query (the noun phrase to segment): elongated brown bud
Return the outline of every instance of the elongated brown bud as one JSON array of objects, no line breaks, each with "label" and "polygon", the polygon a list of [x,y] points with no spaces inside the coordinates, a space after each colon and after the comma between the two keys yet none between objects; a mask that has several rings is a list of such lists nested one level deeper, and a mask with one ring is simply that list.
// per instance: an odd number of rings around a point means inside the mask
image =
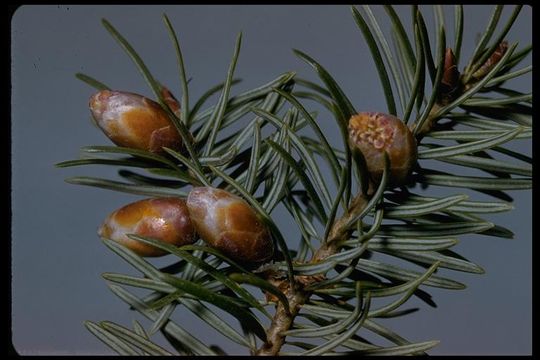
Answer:
[{"label": "elongated brown bud", "polygon": [[417,146],[416,141],[410,130],[401,120],[394,116],[378,112],[363,112],[354,115],[350,118],[348,127],[349,133],[349,141],[351,148],[360,150],[366,161],[367,168],[373,181],[379,183],[384,167],[384,155],[385,151],[388,153],[390,161],[390,171],[389,184],[394,185],[400,185],[404,182],[416,161],[417,157]]},{"label": "elongated brown bud", "polygon": [[224,190],[208,187],[197,187],[192,189],[187,198],[187,204],[191,218],[197,232],[203,240],[213,247],[217,248],[232,259],[242,262],[253,263],[262,262],[271,258],[273,254],[273,245],[270,233],[252,207],[244,200],[239,197]]},{"label": "elongated brown bud", "polygon": [[472,77],[479,80],[485,76],[500,60],[504,55],[508,49],[508,41],[502,41],[493,53],[485,62],[478,70],[473,73]]},{"label": "elongated brown bud", "polygon": [[447,48],[445,55],[443,78],[442,78],[439,91],[439,103],[445,105],[452,101],[457,93],[460,86],[459,80],[460,74],[457,67],[455,57],[453,52],[451,48]]},{"label": "elongated brown bud", "polygon": [[460,74],[457,68],[455,56],[451,48],[447,48],[445,53],[444,70],[443,77],[441,82],[446,86],[452,88],[456,86],[459,79]]},{"label": "elongated brown bud", "polygon": [[91,96],[89,104],[92,114],[98,125],[103,131],[116,145],[145,150],[156,153],[163,152],[162,147],[167,147],[178,150],[182,147],[182,141],[174,125],[159,104],[143,96],[126,92],[103,90]]},{"label": "elongated brown bud", "polygon": [[108,216],[98,231],[99,236],[117,241],[128,247],[140,256],[151,257],[164,256],[166,252],[153,246],[128,238],[126,234],[135,234],[141,236],[153,238],[176,246],[180,246],[193,243],[196,239],[196,234],[188,212],[185,200],[178,198],[152,198],[138,201],[127,205],[115,211]]}]

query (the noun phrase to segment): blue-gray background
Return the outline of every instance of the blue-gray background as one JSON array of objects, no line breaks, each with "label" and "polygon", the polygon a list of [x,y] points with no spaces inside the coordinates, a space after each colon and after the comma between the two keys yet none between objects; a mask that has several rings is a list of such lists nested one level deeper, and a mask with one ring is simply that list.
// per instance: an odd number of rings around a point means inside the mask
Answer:
[{"label": "blue-gray background", "polygon": [[[12,21],[12,342],[20,354],[107,354],[112,353],[82,326],[84,320],[113,320],[130,327],[133,317],[148,325],[147,321],[132,312],[108,290],[100,274],[105,271],[130,272],[128,266],[100,243],[95,230],[108,212],[140,197],[98,189],[69,185],[63,182],[64,177],[79,175],[113,175],[115,171],[98,167],[57,169],[52,164],[77,157],[79,146],[111,143],[90,123],[87,100],[94,90],[74,78],[74,73],[81,72],[94,76],[114,88],[150,95],[148,88],[131,61],[99,23],[104,16],[135,46],[157,78],[179,95],[179,89],[174,52],[161,18],[163,11],[168,14],[179,35],[194,99],[211,86],[224,80],[237,33],[243,31],[243,44],[236,75],[244,80],[232,93],[262,84],[284,72],[292,70],[305,77],[315,79],[312,70],[292,54],[291,48],[302,49],[319,61],[333,74],[359,110],[386,110],[384,98],[376,71],[363,38],[353,20],[348,6],[281,6],[24,6],[18,9]],[[422,309],[404,318],[388,320],[383,323],[411,341],[443,340],[430,354],[530,354],[532,347],[532,241],[531,192],[513,192],[517,208],[509,214],[493,216],[515,232],[515,240],[477,236],[464,238],[455,249],[484,268],[487,274],[475,275],[452,272],[443,273],[469,285],[465,291],[451,291],[428,288],[439,307],[432,308],[413,298],[409,303]],[[474,49],[474,41],[487,23],[492,8],[487,6],[466,6],[463,59]],[[511,41],[519,41],[522,47],[532,41],[532,12],[530,7],[524,7],[514,28],[506,37]],[[177,317],[204,340],[219,343],[216,334],[187,315]],[[320,121],[325,132],[339,145],[339,135],[328,118]],[[512,84],[524,93],[532,90],[529,76]],[[388,29],[389,23],[382,8],[374,7],[383,28]],[[531,153],[530,143],[519,139],[516,148],[525,153]],[[397,10],[409,24],[410,9],[398,6]],[[452,29],[453,8],[447,6],[446,21]],[[236,353],[240,350],[224,340],[223,349]],[[422,8],[432,27],[432,9]],[[450,30],[448,44],[454,44]],[[285,221],[275,214],[277,223]],[[505,9],[504,20],[510,9]]]}]

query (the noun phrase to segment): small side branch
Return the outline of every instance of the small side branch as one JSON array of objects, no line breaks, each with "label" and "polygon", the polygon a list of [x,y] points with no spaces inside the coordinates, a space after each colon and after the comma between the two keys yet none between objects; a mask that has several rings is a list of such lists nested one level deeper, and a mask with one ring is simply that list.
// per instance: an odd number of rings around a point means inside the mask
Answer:
[{"label": "small side branch", "polygon": [[[311,296],[312,292],[303,290],[309,285],[322,281],[324,278],[318,274],[310,276],[297,276],[297,288],[291,288],[289,285],[284,292],[288,300],[290,312],[288,312],[280,301],[276,307],[276,311],[270,326],[267,330],[267,341],[256,351],[255,355],[266,356],[277,356],[285,341],[284,332],[290,329],[298,312]],[[362,211],[368,203],[371,194],[371,190],[368,194],[359,194],[351,201],[351,205],[348,212],[334,222],[334,224],[325,242],[315,253],[310,261],[312,263],[318,262],[336,253],[339,249],[338,244],[349,237],[351,231],[346,228],[346,224],[354,217]]]}]

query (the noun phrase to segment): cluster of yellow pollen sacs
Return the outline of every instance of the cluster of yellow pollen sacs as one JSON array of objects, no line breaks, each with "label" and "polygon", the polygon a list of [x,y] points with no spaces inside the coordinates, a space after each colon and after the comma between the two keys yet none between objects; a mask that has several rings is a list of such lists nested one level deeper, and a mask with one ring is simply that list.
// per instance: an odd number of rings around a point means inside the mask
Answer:
[{"label": "cluster of yellow pollen sacs", "polygon": [[371,144],[375,149],[380,149],[392,142],[394,135],[394,130],[386,118],[376,115],[367,117],[367,119],[363,118],[359,121],[355,121],[350,124],[349,128],[353,136],[355,142],[358,143],[362,142]]}]

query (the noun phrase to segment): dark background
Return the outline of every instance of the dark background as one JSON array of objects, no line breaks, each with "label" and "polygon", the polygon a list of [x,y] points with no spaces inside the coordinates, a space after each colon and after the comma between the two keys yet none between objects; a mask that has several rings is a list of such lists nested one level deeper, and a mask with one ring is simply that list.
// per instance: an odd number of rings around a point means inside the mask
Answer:
[{"label": "dark background", "polygon": [[[386,111],[383,93],[371,56],[347,6],[215,6],[22,6],[14,14],[11,25],[12,61],[12,342],[20,354],[107,354],[112,353],[82,326],[84,320],[111,320],[130,327],[133,317],[149,327],[147,320],[132,312],[108,290],[100,274],[106,271],[128,273],[132,270],[119,258],[103,246],[96,234],[97,227],[111,211],[141,197],[103,190],[66,184],[63,179],[73,175],[112,176],[116,171],[102,167],[55,169],[54,163],[78,157],[79,146],[111,144],[89,121],[88,98],[95,91],[73,77],[76,72],[87,73],[116,89],[152,95],[134,65],[101,25],[100,19],[105,17],[127,38],[141,55],[157,79],[168,85],[179,98],[180,90],[174,52],[161,18],[163,12],[167,13],[179,36],[190,83],[191,98],[195,99],[207,89],[225,79],[237,33],[243,31],[243,42],[236,73],[243,81],[233,89],[233,94],[264,83],[287,71],[297,71],[300,76],[316,80],[313,71],[292,53],[291,48],[299,48],[314,57],[330,71],[359,110]],[[411,341],[442,340],[430,354],[479,354],[483,355],[530,354],[532,347],[532,242],[531,191],[513,192],[516,209],[509,213],[490,217],[516,232],[513,240],[479,236],[464,237],[454,249],[486,270],[486,274],[478,275],[450,272],[442,273],[469,285],[465,291],[455,291],[427,288],[439,307],[432,308],[412,297],[408,306],[420,306],[420,311],[402,318],[387,320],[382,323]],[[491,14],[492,6],[465,6],[465,29],[462,58],[467,59]],[[205,341],[216,342],[232,353],[241,351],[226,340],[219,344],[215,333],[189,315],[177,311],[176,319]],[[532,10],[525,6],[507,40],[520,42],[520,48],[531,42]],[[330,119],[321,119],[321,125],[334,144],[340,144],[339,133]],[[453,46],[453,7],[446,6],[447,44]],[[532,85],[530,74],[513,83],[515,89],[530,93]],[[373,7],[383,30],[389,29],[389,21],[380,6]],[[531,154],[530,140],[517,140],[515,149]],[[410,8],[396,6],[406,25],[410,25]],[[429,28],[433,29],[432,8],[422,7]],[[277,212],[272,215],[278,224],[286,222]],[[505,9],[501,22],[505,21],[511,9]]]}]

